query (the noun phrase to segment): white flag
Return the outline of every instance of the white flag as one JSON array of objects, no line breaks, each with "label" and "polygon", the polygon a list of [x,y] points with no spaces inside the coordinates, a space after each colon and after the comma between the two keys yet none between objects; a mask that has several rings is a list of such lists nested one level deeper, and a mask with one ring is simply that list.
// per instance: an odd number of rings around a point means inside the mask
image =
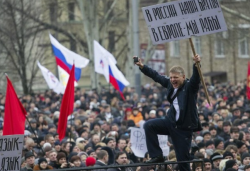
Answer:
[{"label": "white flag", "polygon": [[116,60],[113,55],[104,48],[96,41],[94,39],[94,58],[95,64],[94,62],[95,68],[95,72],[100,73],[98,74],[103,74],[106,79],[107,82],[109,82],[109,61],[110,61],[115,64],[117,63]]},{"label": "white flag", "polygon": [[39,68],[40,68],[44,78],[47,83],[48,87],[58,94],[64,94],[65,89],[61,82],[56,78],[52,72],[51,72],[46,68],[39,63],[39,62],[38,60],[37,64]]}]

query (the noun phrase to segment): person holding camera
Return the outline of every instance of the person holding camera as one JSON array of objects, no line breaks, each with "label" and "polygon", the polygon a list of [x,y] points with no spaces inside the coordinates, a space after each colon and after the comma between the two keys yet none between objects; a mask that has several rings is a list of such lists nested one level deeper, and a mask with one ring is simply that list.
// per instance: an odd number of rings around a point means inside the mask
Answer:
[{"label": "person holding camera", "polygon": [[[174,148],[176,153],[177,161],[185,161],[190,160],[190,152],[192,137],[192,133],[198,131],[202,130],[200,122],[198,116],[197,105],[197,96],[199,88],[200,80],[199,74],[196,65],[200,65],[199,64],[201,60],[199,55],[195,55],[193,59],[196,64],[193,64],[193,72],[191,78],[186,80],[184,70],[181,66],[174,66],[170,69],[169,73],[169,77],[161,75],[157,72],[146,65],[143,64],[140,58],[136,57],[133,57],[136,65],[138,66],[142,73],[151,78],[156,82],[161,84],[163,87],[167,88],[167,98],[170,103],[170,108],[165,119],[160,118],[148,120],[144,125],[147,148],[151,159],[146,162],[149,163],[159,163],[164,161],[163,153],[159,145],[157,134],[166,135],[170,136],[172,140]],[[178,164],[181,171],[190,171],[189,163],[182,164]]]},{"label": "person holding camera", "polygon": [[56,169],[63,169],[73,167],[75,166],[71,163],[67,163],[67,158],[66,160],[67,156],[66,158],[66,153],[62,152],[59,152],[57,155],[57,162],[55,166]]}]

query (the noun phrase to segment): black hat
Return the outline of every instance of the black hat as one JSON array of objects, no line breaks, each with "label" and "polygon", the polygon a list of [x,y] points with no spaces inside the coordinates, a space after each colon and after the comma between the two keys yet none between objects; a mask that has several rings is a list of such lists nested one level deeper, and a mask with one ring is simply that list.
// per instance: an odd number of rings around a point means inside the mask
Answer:
[{"label": "black hat", "polygon": [[211,140],[210,140],[206,142],[206,147],[208,147],[208,146],[213,144],[215,143]]},{"label": "black hat", "polygon": [[42,157],[43,158],[39,158],[38,162],[39,166],[42,162],[44,162],[48,163],[46,159]]},{"label": "black hat", "polygon": [[220,139],[214,139],[214,142],[215,148],[222,142],[224,142]]},{"label": "black hat", "polygon": [[232,111],[233,112],[237,110],[241,110],[240,109],[236,107],[237,108],[233,108]]},{"label": "black hat", "polygon": [[223,159],[223,156],[216,152],[217,153],[212,154],[210,157],[210,159],[212,162],[218,159]]},{"label": "black hat", "polygon": [[226,170],[233,167],[237,162],[234,160],[228,160],[227,162],[226,160],[225,169]]},{"label": "black hat", "polygon": [[89,150],[87,153],[89,157],[91,153],[96,151],[93,150]]},{"label": "black hat", "polygon": [[211,161],[209,159],[205,158],[203,159],[204,163],[208,163],[207,162],[211,163]]},{"label": "black hat", "polygon": [[239,140],[236,144],[238,149],[242,147],[245,143],[244,143],[240,141]]},{"label": "black hat", "polygon": [[200,142],[196,145],[200,148],[204,148],[205,147],[205,143],[204,142]]},{"label": "black hat", "polygon": [[244,159],[244,158],[249,157],[250,157],[250,154],[245,152],[245,153],[242,154],[241,159],[242,164]]},{"label": "black hat", "polygon": [[25,156],[25,160],[30,157],[35,156],[33,153],[34,152],[30,152],[30,151],[26,153]]},{"label": "black hat", "polygon": [[115,139],[113,138],[105,138],[104,141],[105,145],[106,144],[110,143],[108,142]]},{"label": "black hat", "polygon": [[202,128],[203,127],[205,127],[209,126],[208,122],[205,122],[201,123]]},{"label": "black hat", "polygon": [[247,113],[250,113],[250,108],[248,108],[244,111]]},{"label": "black hat", "polygon": [[224,160],[227,156],[232,156],[230,157],[234,158],[233,154],[231,152],[227,151],[226,150],[223,154],[223,156]]}]

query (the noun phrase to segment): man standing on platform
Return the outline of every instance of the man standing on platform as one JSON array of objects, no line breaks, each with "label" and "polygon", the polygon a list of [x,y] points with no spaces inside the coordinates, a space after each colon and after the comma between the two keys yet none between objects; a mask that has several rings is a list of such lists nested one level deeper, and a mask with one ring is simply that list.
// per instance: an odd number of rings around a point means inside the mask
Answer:
[{"label": "man standing on platform", "polygon": [[[154,70],[150,68],[142,63],[140,58],[137,57],[133,57],[136,65],[139,66],[142,73],[151,78],[156,82],[160,83],[163,87],[167,88],[167,98],[170,103],[170,108],[165,119],[154,119],[147,121],[144,125],[147,147],[151,160],[147,161],[147,163],[155,163],[164,162],[163,153],[159,145],[157,134],[165,135],[169,135],[171,137],[176,154],[177,161],[186,161],[190,160],[190,155],[189,151],[191,146],[192,134],[193,132],[202,130],[198,116],[197,105],[197,95],[199,88],[200,79],[199,74],[197,68],[195,64],[193,64],[193,71],[192,75],[190,79],[185,79],[185,74],[183,68],[179,66],[175,66],[170,69],[170,73],[169,77],[164,76],[159,74]],[[189,162],[184,164],[179,164],[179,169],[182,171],[190,171]],[[200,59],[199,55],[195,55],[193,59],[198,66],[201,59]]]}]

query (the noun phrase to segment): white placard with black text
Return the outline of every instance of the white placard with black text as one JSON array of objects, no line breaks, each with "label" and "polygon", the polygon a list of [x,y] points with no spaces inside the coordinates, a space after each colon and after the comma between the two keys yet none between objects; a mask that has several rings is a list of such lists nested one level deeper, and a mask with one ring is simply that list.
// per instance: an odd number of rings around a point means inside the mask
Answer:
[{"label": "white placard with black text", "polygon": [[22,154],[23,145],[24,135],[9,135],[7,136],[0,136],[0,171],[20,171]]},{"label": "white placard with black text", "polygon": [[[144,158],[145,153],[148,151],[147,148],[146,144],[145,133],[144,129],[138,128],[131,128],[130,138],[131,144],[131,148],[134,154],[138,157]],[[168,156],[169,154],[169,146],[167,144],[168,140],[168,136],[166,135],[158,135],[158,140],[164,156]]]},{"label": "white placard with black text", "polygon": [[145,7],[142,8],[143,13],[153,44],[161,44],[167,42],[189,38],[193,35],[198,36],[219,32],[226,31],[227,29],[226,23],[221,9],[218,0],[179,0],[181,1],[176,1]]}]

